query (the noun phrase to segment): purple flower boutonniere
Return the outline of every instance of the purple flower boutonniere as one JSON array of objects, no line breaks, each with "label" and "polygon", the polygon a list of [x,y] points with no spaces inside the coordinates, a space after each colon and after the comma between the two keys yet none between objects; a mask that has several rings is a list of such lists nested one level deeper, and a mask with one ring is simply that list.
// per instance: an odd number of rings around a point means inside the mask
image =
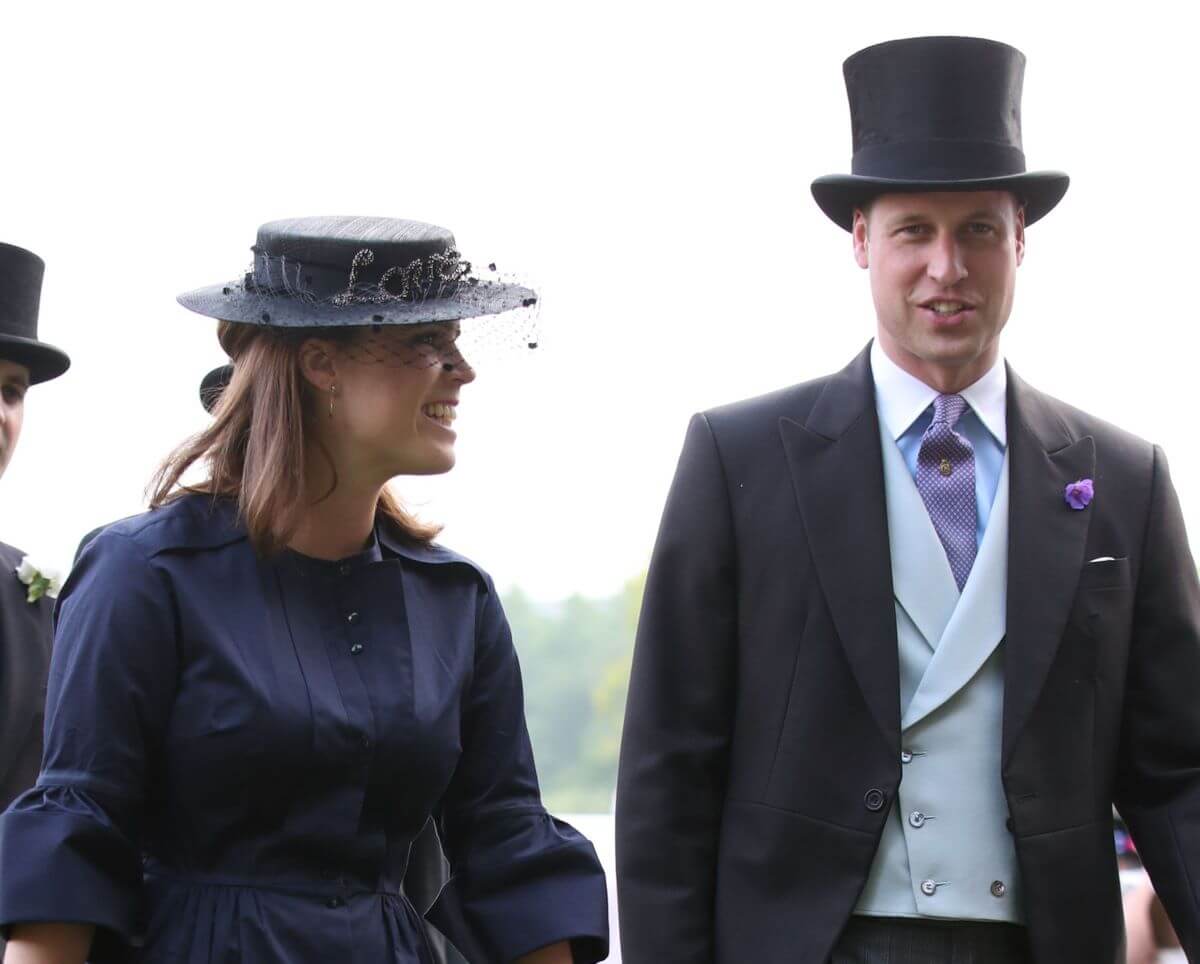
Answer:
[{"label": "purple flower boutonniere", "polygon": [[1094,484],[1092,479],[1081,479],[1066,486],[1064,495],[1067,505],[1074,510],[1081,510],[1085,508],[1092,502],[1094,495]]}]

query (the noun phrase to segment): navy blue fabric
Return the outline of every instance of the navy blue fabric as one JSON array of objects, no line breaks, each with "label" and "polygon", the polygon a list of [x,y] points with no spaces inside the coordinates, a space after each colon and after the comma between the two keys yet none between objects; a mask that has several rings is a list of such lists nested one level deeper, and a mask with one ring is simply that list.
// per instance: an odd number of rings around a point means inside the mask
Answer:
[{"label": "navy blue fabric", "polygon": [[172,505],[110,526],[87,547],[62,592],[47,703],[45,755],[37,788],[21,796],[0,819],[0,924],[39,920],[92,922],[99,927],[91,961],[106,962],[421,962],[431,961],[417,915],[399,893],[410,844],[432,812],[438,820],[454,876],[428,915],[474,964],[508,961],[546,944],[570,939],[578,961],[595,962],[608,954],[604,876],[591,843],[542,808],[524,718],[519,666],[501,606],[488,575],[460,556],[438,547],[409,546],[381,525],[379,548],[340,562],[322,562],[287,552],[269,561],[256,556],[228,505],[191,495]]}]

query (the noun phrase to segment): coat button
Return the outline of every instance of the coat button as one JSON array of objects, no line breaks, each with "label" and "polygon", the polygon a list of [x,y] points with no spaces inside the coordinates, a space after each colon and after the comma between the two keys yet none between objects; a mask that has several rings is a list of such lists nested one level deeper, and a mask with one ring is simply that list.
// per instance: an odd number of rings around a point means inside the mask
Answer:
[{"label": "coat button", "polygon": [[350,646],[350,654],[357,655],[363,652],[364,648],[363,643],[355,643]]},{"label": "coat button", "polygon": [[921,882],[920,889],[923,895],[928,896],[933,896],[936,892],[938,884],[934,880],[930,879],[926,879]]},{"label": "coat button", "polygon": [[356,611],[349,613],[346,618],[347,622],[351,625],[355,625],[359,623],[360,619],[359,613]]},{"label": "coat button", "polygon": [[352,570],[351,564],[347,563],[342,563],[339,567],[339,571],[340,575],[345,576],[349,576]]},{"label": "coat button", "polygon": [[331,909],[336,909],[344,906],[345,900],[337,895],[326,899],[326,906]]},{"label": "coat button", "polygon": [[866,809],[872,812],[877,812],[883,809],[886,802],[886,794],[881,790],[877,788],[871,788],[864,796],[864,805]]},{"label": "coat button", "polygon": [[922,827],[926,821],[926,815],[920,811],[914,811],[909,814],[908,820],[911,826],[918,829]]},{"label": "coat button", "polygon": [[913,753],[909,750],[902,750],[900,757],[902,764],[910,764],[913,758]]},{"label": "coat button", "polygon": [[1001,898],[1005,896],[1007,892],[1007,888],[1005,882],[998,880],[994,880],[990,886],[991,895],[997,898]]}]

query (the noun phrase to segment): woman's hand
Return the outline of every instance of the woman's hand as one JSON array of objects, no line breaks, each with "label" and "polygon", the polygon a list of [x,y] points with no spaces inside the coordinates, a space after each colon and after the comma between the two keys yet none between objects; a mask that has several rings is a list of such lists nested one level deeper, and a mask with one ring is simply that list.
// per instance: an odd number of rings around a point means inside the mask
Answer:
[{"label": "woman's hand", "polygon": [[516,964],[573,964],[573,958],[568,941],[563,941],[540,949],[517,959]]},{"label": "woman's hand", "polygon": [[89,952],[95,929],[93,925],[69,923],[28,923],[14,925],[3,959],[3,964],[84,964]]}]

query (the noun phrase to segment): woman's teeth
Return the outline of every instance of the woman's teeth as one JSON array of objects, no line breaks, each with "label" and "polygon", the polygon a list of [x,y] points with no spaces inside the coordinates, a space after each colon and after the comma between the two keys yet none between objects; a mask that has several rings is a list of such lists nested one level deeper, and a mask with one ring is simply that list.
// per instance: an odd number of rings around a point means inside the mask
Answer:
[{"label": "woman's teeth", "polygon": [[443,424],[448,424],[452,422],[457,418],[456,408],[452,405],[442,403],[426,404],[422,408],[422,413],[428,417]]}]

